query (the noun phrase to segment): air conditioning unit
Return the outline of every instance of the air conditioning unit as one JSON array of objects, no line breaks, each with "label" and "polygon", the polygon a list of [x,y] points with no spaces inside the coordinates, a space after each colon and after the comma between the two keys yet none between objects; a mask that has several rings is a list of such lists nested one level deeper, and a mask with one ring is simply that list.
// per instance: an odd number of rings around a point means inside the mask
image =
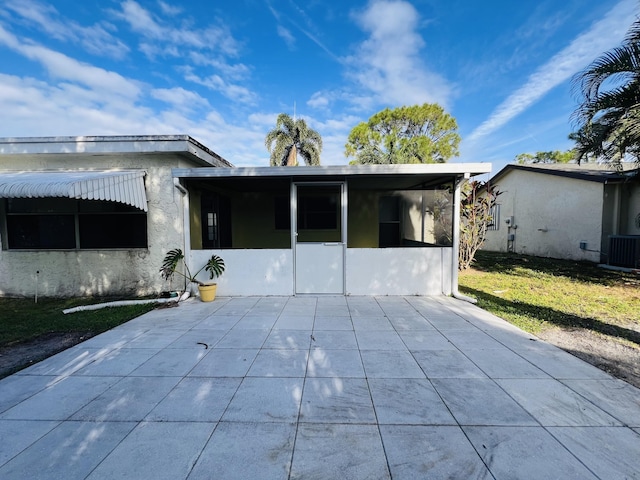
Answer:
[{"label": "air conditioning unit", "polygon": [[610,265],[631,268],[640,268],[640,235],[615,235],[609,237],[608,265]]}]

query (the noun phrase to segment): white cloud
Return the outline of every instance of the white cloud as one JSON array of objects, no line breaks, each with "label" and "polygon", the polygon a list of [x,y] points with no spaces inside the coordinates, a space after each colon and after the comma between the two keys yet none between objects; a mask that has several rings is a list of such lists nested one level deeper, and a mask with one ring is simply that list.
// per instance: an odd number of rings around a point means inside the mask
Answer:
[{"label": "white cloud", "polygon": [[178,110],[183,110],[190,111],[197,108],[209,106],[209,102],[205,98],[194,92],[186,90],[180,86],[175,88],[167,89],[160,88],[151,90],[151,96],[157,99],[169,104],[174,108]]},{"label": "white cloud", "polygon": [[420,52],[424,46],[424,41],[417,31],[420,20],[418,12],[410,3],[400,0],[373,0],[365,10],[354,15],[355,22],[370,36],[357,49],[356,53],[348,58],[349,76],[375,96],[378,103],[396,106],[407,104],[418,104],[426,102],[436,102],[446,107],[452,94],[451,89],[444,78],[428,69]]},{"label": "white cloud", "polygon": [[287,47],[291,49],[295,47],[296,42],[295,38],[288,29],[281,25],[277,25],[277,32],[279,37],[283,39]]},{"label": "white cloud", "polygon": [[567,80],[605,51],[618,45],[622,40],[630,24],[630,19],[634,18],[635,11],[637,6],[635,0],[624,0],[615,5],[603,19],[597,22],[587,31],[577,37],[564,49],[539,68],[528,78],[527,82],[510,95],[505,101],[496,108],[489,118],[473,131],[467,141],[472,143],[480,138],[490,134],[504,125],[516,116],[524,111],[555,87]]},{"label": "white cloud", "polygon": [[33,0],[7,1],[5,7],[19,17],[27,24],[36,27],[38,31],[46,33],[56,40],[73,42],[81,46],[91,54],[121,59],[129,52],[129,48],[107,30],[114,27],[105,23],[99,23],[86,27],[67,19],[61,19],[57,11],[53,6],[44,4]]},{"label": "white cloud", "polygon": [[0,44],[3,44],[29,59],[37,62],[44,66],[53,77],[79,83],[91,88],[131,99],[135,99],[140,94],[140,88],[137,82],[127,79],[117,73],[77,61],[63,54],[31,42],[23,42],[0,26]]},{"label": "white cloud", "polygon": [[242,86],[228,82],[219,75],[215,74],[205,77],[201,77],[197,75],[190,69],[186,69],[185,80],[204,86],[220,93],[231,100],[243,103],[250,104],[254,103],[256,99],[255,93]]}]

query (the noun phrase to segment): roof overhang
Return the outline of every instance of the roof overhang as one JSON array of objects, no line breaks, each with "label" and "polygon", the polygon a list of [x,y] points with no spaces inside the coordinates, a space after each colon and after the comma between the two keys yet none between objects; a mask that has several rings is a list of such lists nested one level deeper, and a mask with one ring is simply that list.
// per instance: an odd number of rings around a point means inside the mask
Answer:
[{"label": "roof overhang", "polygon": [[178,155],[188,159],[198,166],[211,167],[234,167],[231,163],[188,135],[131,135],[127,136],[80,136],[0,138],[0,155],[20,155],[24,156],[35,155],[75,155],[96,156],[101,155],[154,154],[158,155],[169,154]]},{"label": "roof overhang", "polygon": [[188,169],[173,169],[172,173],[174,178],[189,179],[226,179],[230,182],[244,181],[248,182],[252,179],[286,179],[299,182],[314,181],[340,181],[344,180],[373,188],[383,187],[401,189],[417,188],[421,186],[430,185],[456,178],[466,178],[491,172],[491,163],[446,163],[444,164],[362,165],[275,167],[198,168]]},{"label": "roof overhang", "polygon": [[59,197],[75,199],[112,201],[129,205],[144,211],[148,211],[144,181],[145,171],[111,171],[42,171],[0,172],[0,198],[42,198]]}]

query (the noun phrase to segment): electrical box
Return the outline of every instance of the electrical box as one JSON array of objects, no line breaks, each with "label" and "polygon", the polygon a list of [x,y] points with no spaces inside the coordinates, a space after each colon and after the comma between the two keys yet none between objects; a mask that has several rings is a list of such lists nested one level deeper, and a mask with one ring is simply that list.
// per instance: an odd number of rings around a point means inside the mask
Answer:
[{"label": "electrical box", "polygon": [[582,250],[586,250],[587,248],[587,242],[585,241],[580,241],[579,246],[580,249]]},{"label": "electrical box", "polygon": [[512,216],[508,216],[510,217],[506,217],[505,221],[506,225],[510,226],[513,225],[514,221],[514,217]]},{"label": "electrical box", "polygon": [[512,234],[508,234],[507,240],[510,241],[514,241],[515,239],[515,234],[511,233]]}]

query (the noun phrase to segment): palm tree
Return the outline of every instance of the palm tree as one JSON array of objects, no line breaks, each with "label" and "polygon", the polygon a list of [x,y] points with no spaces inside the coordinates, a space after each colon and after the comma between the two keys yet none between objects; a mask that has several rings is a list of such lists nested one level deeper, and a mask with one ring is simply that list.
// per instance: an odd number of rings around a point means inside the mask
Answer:
[{"label": "palm tree", "polygon": [[265,144],[270,154],[270,166],[298,166],[297,156],[298,152],[303,158],[306,165],[311,165],[315,166],[320,165],[320,154],[322,150],[322,140],[320,134],[308,127],[303,119],[294,120],[288,114],[282,113],[277,117],[276,127],[268,133],[265,139]]},{"label": "palm tree", "polygon": [[571,134],[570,138],[576,142],[576,154],[578,161],[591,156],[616,164],[623,160],[627,154],[635,156],[636,162],[640,161],[639,151],[640,143],[640,20],[636,20],[627,33],[625,39],[621,45],[605,53],[573,78],[573,85],[581,97],[581,103],[572,116],[577,126],[577,131]]}]

